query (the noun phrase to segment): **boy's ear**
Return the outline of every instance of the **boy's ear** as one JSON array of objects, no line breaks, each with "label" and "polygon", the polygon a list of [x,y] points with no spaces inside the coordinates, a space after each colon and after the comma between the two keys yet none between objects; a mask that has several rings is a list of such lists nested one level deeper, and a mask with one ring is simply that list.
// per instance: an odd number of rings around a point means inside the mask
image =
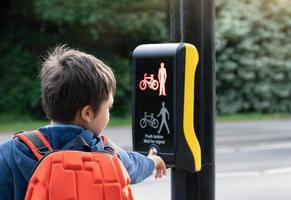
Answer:
[{"label": "boy's ear", "polygon": [[81,113],[80,113],[82,120],[83,120],[88,123],[90,123],[94,117],[94,113],[91,107],[92,106],[87,105],[85,106],[81,109]]}]

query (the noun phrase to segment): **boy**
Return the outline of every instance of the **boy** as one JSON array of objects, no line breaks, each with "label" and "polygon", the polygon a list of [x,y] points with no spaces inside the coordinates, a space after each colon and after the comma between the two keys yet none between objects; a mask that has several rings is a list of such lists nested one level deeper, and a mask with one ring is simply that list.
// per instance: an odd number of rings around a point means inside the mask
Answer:
[{"label": "boy", "polygon": [[[60,46],[56,48],[43,64],[40,74],[43,107],[47,116],[51,121],[50,125],[38,129],[46,138],[54,150],[67,149],[82,150],[81,146],[74,146],[70,145],[76,136],[81,136],[88,145],[90,151],[104,151],[104,146],[99,134],[107,126],[109,119],[109,110],[113,103],[113,97],[115,93],[116,81],[113,73],[109,67],[93,56],[79,51]],[[0,145],[0,199],[10,200],[9,199],[23,200],[25,195],[29,179],[37,161],[31,150],[19,139],[12,139]],[[161,158],[155,155],[154,151],[150,151],[148,158],[136,152],[127,152],[118,147],[118,157],[122,162],[127,170],[132,184],[140,182],[146,178],[156,169],[156,178],[166,174],[166,169],[165,164]]]}]

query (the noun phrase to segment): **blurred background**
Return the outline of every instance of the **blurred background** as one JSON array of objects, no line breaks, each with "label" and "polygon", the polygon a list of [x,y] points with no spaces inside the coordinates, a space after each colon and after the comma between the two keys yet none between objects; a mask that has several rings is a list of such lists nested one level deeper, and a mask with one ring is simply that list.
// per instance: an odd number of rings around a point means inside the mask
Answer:
[{"label": "blurred background", "polygon": [[54,0],[50,1],[46,0],[33,0],[29,1],[15,0],[1,0],[1,15],[0,72],[1,76],[0,81],[0,114],[4,115],[8,114],[13,117],[19,114],[38,119],[45,119],[41,104],[38,74],[40,68],[41,60],[48,50],[59,44],[68,44],[71,48],[76,48],[94,55],[113,68],[117,77],[117,90],[113,112],[113,116],[122,116],[129,115],[130,111],[130,85],[131,53],[136,46],[141,43],[156,42],[162,42],[167,41],[168,37],[166,1],[150,0],[143,1],[123,0],[116,1],[96,0],[72,1]]},{"label": "blurred background", "polygon": [[[114,69],[117,79],[117,92],[112,116],[124,118],[130,116],[130,89],[131,53],[136,46],[142,43],[169,42],[169,0],[121,0],[117,1],[95,0],[70,1],[54,0],[33,0],[29,1],[13,0],[0,0],[0,39],[0,115],[1,121],[17,118],[43,120],[45,119],[41,104],[38,74],[40,67],[41,60],[48,50],[59,44],[67,44],[71,47],[90,53],[101,59]],[[252,116],[259,117],[263,114],[274,114],[282,116],[291,113],[291,15],[290,2],[286,0],[258,0],[254,1],[246,0],[233,1],[229,0],[216,0],[216,29],[215,33],[216,49],[216,75],[217,97],[216,106],[218,115],[228,115],[252,113]]]},{"label": "blurred background", "polygon": [[[289,200],[291,195],[290,189],[291,183],[291,131],[291,4],[290,0],[216,0],[216,21],[215,34],[216,56],[216,112],[217,116],[216,131],[216,191],[218,200],[249,200],[256,199],[272,200],[276,199]],[[117,78],[117,89],[110,127],[107,131],[108,135],[128,150],[132,149],[131,134],[131,110],[131,53],[136,46],[143,43],[161,43],[170,41],[170,0],[120,0],[116,1],[100,0],[32,0],[28,1],[18,0],[0,0],[0,134],[0,143],[12,137],[11,133],[20,130],[31,130],[48,123],[42,109],[38,74],[41,62],[47,51],[59,44],[65,44],[94,55],[102,60],[113,69]],[[170,175],[160,181],[147,180],[141,185],[133,186],[136,199],[170,199]]]}]

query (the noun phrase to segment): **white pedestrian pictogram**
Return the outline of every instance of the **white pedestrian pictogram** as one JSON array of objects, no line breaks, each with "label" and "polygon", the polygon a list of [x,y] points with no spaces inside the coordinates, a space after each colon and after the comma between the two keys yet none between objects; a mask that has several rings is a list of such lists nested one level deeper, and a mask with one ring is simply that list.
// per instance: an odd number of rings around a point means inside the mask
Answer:
[{"label": "white pedestrian pictogram", "polygon": [[159,85],[160,83],[159,92],[159,96],[166,96],[166,90],[165,86],[167,77],[166,67],[165,69],[164,64],[162,61],[160,64],[159,72],[158,73]]},{"label": "white pedestrian pictogram", "polygon": [[160,112],[157,116],[157,117],[161,116],[162,119],[161,120],[160,127],[158,131],[159,135],[160,134],[163,127],[164,125],[167,130],[167,134],[170,134],[170,131],[167,123],[167,119],[170,120],[170,115],[166,107],[165,106],[165,102],[162,102],[162,109],[161,107]]}]

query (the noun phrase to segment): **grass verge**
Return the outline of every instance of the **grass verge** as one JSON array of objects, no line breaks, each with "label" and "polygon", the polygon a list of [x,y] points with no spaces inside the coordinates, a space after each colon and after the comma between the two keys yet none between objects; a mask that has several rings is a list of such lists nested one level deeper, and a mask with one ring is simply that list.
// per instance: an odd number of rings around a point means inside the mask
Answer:
[{"label": "grass verge", "polygon": [[248,113],[244,114],[240,114],[224,115],[220,115],[216,117],[216,121],[220,122],[237,121],[252,121],[269,120],[278,120],[287,119],[291,119],[291,114],[287,114],[279,113],[271,114],[253,113]]},{"label": "grass verge", "polygon": [[32,130],[37,129],[37,128],[48,124],[49,122],[45,120],[39,120],[32,118],[28,116],[23,115],[11,114],[6,114],[8,115],[1,114],[0,117],[0,133],[7,132],[16,132],[22,130]]},{"label": "grass verge", "polygon": [[[32,118],[28,116],[22,115],[13,114],[9,114],[5,115],[3,114],[1,115],[0,116],[0,133],[11,132],[16,132],[22,130],[33,130],[46,125],[49,124],[49,120],[40,120]],[[131,124],[131,118],[132,117],[129,116],[125,117],[111,117],[110,121],[108,126],[111,127],[130,126]]]},{"label": "grass verge", "polygon": [[[16,114],[10,115],[6,115],[2,114],[1,116],[0,114],[0,133],[11,132],[16,132],[22,130],[33,130],[43,126],[49,124],[49,122],[45,120],[40,120],[34,119],[28,116],[20,115],[14,115]],[[243,114],[225,115],[221,115],[216,117],[216,121],[219,122],[243,121],[249,121],[268,120],[291,119],[291,114],[265,114],[255,113],[252,113],[248,114]],[[131,119],[130,115],[125,117],[111,117],[110,121],[108,126],[110,127],[131,126]]]}]

